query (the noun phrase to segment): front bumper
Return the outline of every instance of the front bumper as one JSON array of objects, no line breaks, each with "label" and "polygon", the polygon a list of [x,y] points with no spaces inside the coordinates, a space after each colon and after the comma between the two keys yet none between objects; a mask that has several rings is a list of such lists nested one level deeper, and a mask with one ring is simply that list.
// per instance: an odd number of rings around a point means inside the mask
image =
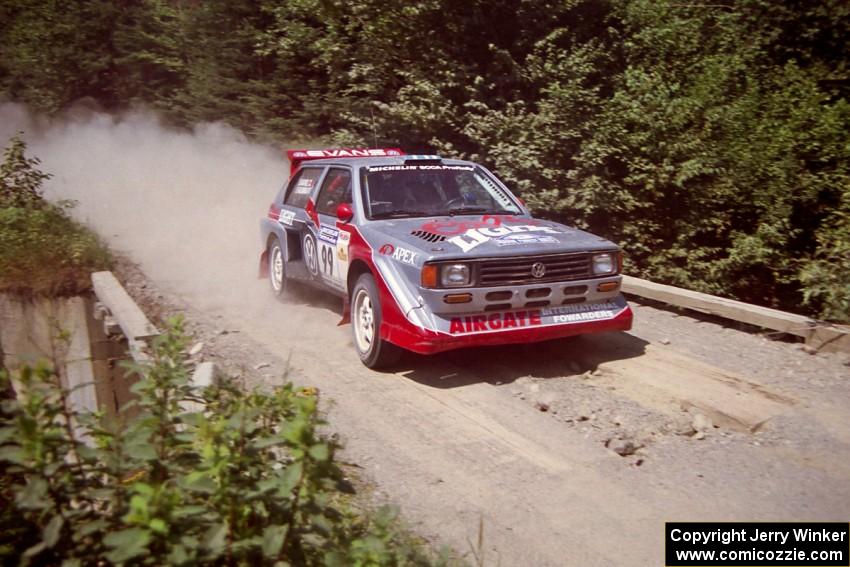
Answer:
[{"label": "front bumper", "polygon": [[[448,288],[418,288],[418,303],[439,316],[449,314],[478,313],[495,309],[502,310],[526,309],[541,305],[546,306],[585,304],[616,300],[620,295],[622,275],[610,275],[562,282],[534,283],[507,286]],[[466,294],[472,297],[469,302],[451,304],[444,301],[447,295]],[[614,287],[608,291],[599,291],[602,285]]]},{"label": "front bumper", "polygon": [[485,312],[474,314],[447,314],[435,315],[435,331],[411,324],[409,320],[396,320],[395,324],[383,324],[382,329],[382,338],[406,349],[422,354],[431,354],[459,348],[538,342],[577,335],[613,331],[625,331],[631,329],[633,317],[632,311],[622,296],[618,295],[610,300],[601,302],[518,310]]}]

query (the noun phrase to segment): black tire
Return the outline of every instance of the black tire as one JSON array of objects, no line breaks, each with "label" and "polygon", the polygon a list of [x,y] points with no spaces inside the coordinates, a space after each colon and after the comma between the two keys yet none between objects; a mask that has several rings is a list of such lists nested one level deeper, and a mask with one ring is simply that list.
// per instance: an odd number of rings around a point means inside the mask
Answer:
[{"label": "black tire", "polygon": [[284,250],[278,238],[273,238],[268,250],[268,257],[269,267],[268,265],[270,287],[274,296],[281,300],[286,296],[288,287],[288,281],[286,275],[286,266]]},{"label": "black tire", "polygon": [[379,331],[382,317],[380,300],[375,281],[372,275],[367,273],[360,276],[353,288],[351,294],[351,321],[354,346],[363,364],[369,368],[375,369],[387,367],[397,362],[402,353],[400,348],[380,338]]}]

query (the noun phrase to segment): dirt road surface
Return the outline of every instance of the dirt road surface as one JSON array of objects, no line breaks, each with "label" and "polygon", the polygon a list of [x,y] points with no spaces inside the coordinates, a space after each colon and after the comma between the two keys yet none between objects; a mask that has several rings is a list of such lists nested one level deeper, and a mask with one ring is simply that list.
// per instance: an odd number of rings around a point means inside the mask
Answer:
[{"label": "dirt road surface", "polygon": [[[84,124],[33,142],[35,152],[54,175],[50,194],[80,200],[77,214],[97,229],[113,246],[140,264],[161,299],[181,305],[200,326],[204,357],[258,368],[267,383],[278,381],[288,363],[291,379],[320,388],[332,426],[346,444],[344,458],[355,463],[426,537],[468,553],[483,520],[485,561],[489,565],[662,565],[664,521],[850,520],[850,370],[843,355],[806,354],[796,346],[636,303],[634,331],[535,345],[460,351],[432,357],[407,356],[394,372],[376,373],[361,366],[351,344],[350,326],[339,326],[339,301],[313,293],[298,292],[283,305],[271,299],[264,282],[255,279],[259,249],[258,221],[286,174],[286,164],[269,150],[251,145],[228,132],[201,133],[201,141],[132,124]],[[137,280],[133,291],[145,293]]]}]

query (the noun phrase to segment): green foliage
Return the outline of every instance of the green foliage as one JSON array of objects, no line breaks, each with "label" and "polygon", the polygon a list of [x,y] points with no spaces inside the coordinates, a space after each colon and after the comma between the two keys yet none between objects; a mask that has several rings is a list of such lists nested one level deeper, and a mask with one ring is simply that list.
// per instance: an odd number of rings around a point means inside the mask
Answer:
[{"label": "green foliage", "polygon": [[84,97],[91,97],[111,106],[114,102],[115,79],[114,54],[111,37],[119,11],[117,4],[106,0],[72,0],[61,2],[46,0],[18,1],[4,2],[0,10],[0,41],[4,47],[0,51],[0,83],[13,97],[22,99],[40,110],[56,111]]},{"label": "green foliage", "polygon": [[[135,368],[142,378],[133,389],[138,396],[136,418],[124,413],[125,424],[105,416],[67,411],[67,397],[54,370],[47,366],[22,369],[17,379],[18,398],[3,400],[0,430],[0,460],[5,468],[0,494],[3,503],[0,550],[5,564],[18,557],[22,564],[43,565],[115,564],[120,565],[426,565],[432,562],[399,532],[393,511],[383,509],[372,517],[354,514],[342,492],[343,476],[334,459],[338,444],[318,431],[323,424],[317,412],[318,396],[313,389],[285,385],[268,392],[246,392],[227,381],[200,390],[191,387],[181,320],[171,320],[168,331],[154,341],[152,363]],[[186,410],[185,402],[201,403],[201,410]]]},{"label": "green foliage", "polygon": [[[325,138],[335,144],[399,145],[412,152],[432,152],[476,159],[492,167],[540,214],[606,235],[624,246],[630,273],[669,283],[841,321],[850,320],[843,298],[849,293],[841,275],[848,260],[842,247],[849,202],[842,197],[850,169],[850,64],[845,47],[850,41],[850,4],[841,0],[788,3],[748,0],[732,3],[690,3],[643,0],[473,0],[460,9],[446,0],[406,2],[298,0],[287,2],[138,0],[92,15],[84,23],[64,5],[37,1],[0,8],[0,36],[6,49],[0,57],[0,82],[8,93],[43,108],[58,108],[75,97],[90,96],[109,107],[145,102],[179,125],[222,118],[262,141]],[[79,39],[66,36],[73,25],[80,29]]]},{"label": "green foliage", "polygon": [[37,208],[42,207],[44,203],[41,191],[42,183],[52,176],[36,169],[41,162],[36,158],[26,158],[26,143],[21,139],[22,134],[12,138],[9,145],[4,152],[4,160],[0,168],[0,207],[22,207]]},{"label": "green foliage", "polygon": [[49,205],[43,208],[0,207],[0,290],[28,296],[36,295],[53,296],[75,295],[90,289],[90,272],[106,269],[110,266],[110,254],[94,233],[69,218],[64,209],[58,206]]},{"label": "green foliage", "polygon": [[[577,156],[576,191],[609,216],[605,232],[621,242],[629,255],[633,271],[650,278],[711,293],[725,294],[756,303],[800,311],[802,299],[809,301],[822,316],[846,321],[850,314],[833,301],[847,292],[847,284],[833,288],[831,293],[812,293],[812,286],[832,285],[803,278],[822,233],[848,182],[848,107],[846,98],[823,88],[818,73],[791,60],[776,64],[772,42],[776,32],[766,23],[754,31],[751,15],[763,7],[757,2],[746,3],[731,11],[675,8],[660,9],[656,2],[626,2],[615,12],[629,41],[623,45],[626,67],[596,120],[597,128]],[[598,229],[601,219],[590,217],[587,224]],[[821,266],[831,262],[822,254]]]},{"label": "green foliage", "polygon": [[[800,278],[805,287],[805,298],[807,302],[817,302],[824,306],[823,311],[824,317],[840,321],[848,319],[847,315],[850,311],[850,241],[850,215],[846,212],[850,207],[846,205],[829,220],[818,234],[818,247],[812,260],[803,267]],[[850,197],[850,192],[845,192],[845,203]]]},{"label": "green foliage", "polygon": [[90,289],[90,272],[109,268],[111,255],[95,234],[70,218],[67,211],[73,204],[68,202],[53,204],[46,201],[41,194],[42,183],[51,176],[38,170],[38,159],[25,157],[26,145],[20,137],[14,137],[5,152],[5,159],[0,168],[0,290],[28,296],[35,295],[74,295]]},{"label": "green foliage", "polygon": [[113,35],[116,54],[116,64],[122,71],[115,85],[119,97],[127,104],[145,103],[156,109],[167,113],[169,106],[163,103],[185,86],[188,63],[186,52],[189,43],[185,30],[185,19],[182,3],[148,0],[129,4],[122,13]]}]

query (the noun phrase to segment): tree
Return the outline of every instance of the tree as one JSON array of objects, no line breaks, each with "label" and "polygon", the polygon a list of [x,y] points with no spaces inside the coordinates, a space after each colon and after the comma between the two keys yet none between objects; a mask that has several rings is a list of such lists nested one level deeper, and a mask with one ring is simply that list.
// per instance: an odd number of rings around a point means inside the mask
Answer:
[{"label": "tree", "polygon": [[4,21],[0,30],[0,73],[2,88],[14,98],[24,100],[36,108],[49,112],[55,112],[84,97],[91,97],[108,106],[117,104],[115,88],[115,52],[112,42],[112,31],[116,24],[120,9],[115,3],[105,0],[70,0],[66,2],[36,1],[7,3],[3,9]]}]

